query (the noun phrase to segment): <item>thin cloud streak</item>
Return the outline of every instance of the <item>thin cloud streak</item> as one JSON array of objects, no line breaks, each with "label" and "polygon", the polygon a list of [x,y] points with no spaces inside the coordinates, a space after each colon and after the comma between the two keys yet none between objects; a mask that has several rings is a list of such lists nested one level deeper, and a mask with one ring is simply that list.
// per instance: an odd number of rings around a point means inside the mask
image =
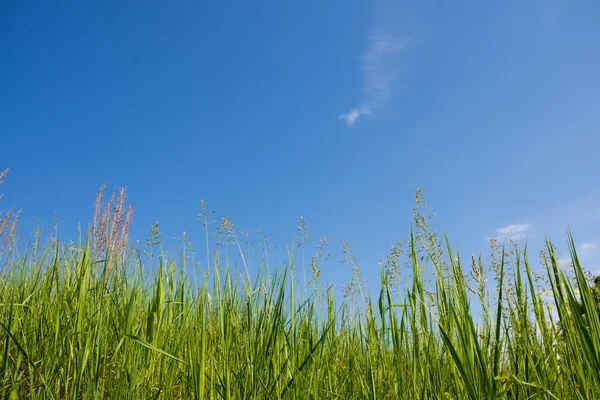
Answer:
[{"label": "thin cloud streak", "polygon": [[498,235],[494,238],[498,241],[503,241],[509,239],[514,241],[522,239],[526,237],[531,227],[531,224],[511,224],[504,227],[500,228],[496,230],[496,235]]},{"label": "thin cloud streak", "polygon": [[[576,249],[578,257],[583,264],[584,268],[588,267],[588,263],[594,262],[598,251],[598,242],[594,241],[585,241],[577,245]],[[563,267],[567,267],[571,265],[572,261],[570,256],[563,256],[558,261],[559,265]],[[600,270],[594,270],[594,275],[598,275],[600,272]]]},{"label": "thin cloud streak", "polygon": [[363,91],[363,100],[360,106],[354,108],[348,112],[338,116],[337,119],[346,121],[347,125],[352,126],[363,115],[373,115],[375,109],[383,107],[393,95],[393,83],[400,69],[399,61],[399,54],[409,48],[411,43],[410,39],[403,39],[388,32],[369,36],[368,39],[368,45],[362,57],[362,66],[365,81]]},{"label": "thin cloud streak", "polygon": [[344,120],[348,126],[353,126],[357,119],[362,115],[371,115],[372,113],[371,111],[365,108],[360,108],[362,109],[353,109],[349,112],[345,114],[342,114],[337,117],[338,120]]},{"label": "thin cloud streak", "polygon": [[596,250],[598,246],[597,245],[595,242],[583,242],[579,245],[578,249],[579,251],[589,253],[595,253]]},{"label": "thin cloud streak", "polygon": [[363,68],[365,72],[365,93],[368,107],[376,108],[385,105],[389,100],[393,93],[393,89],[392,84],[396,77],[399,70],[398,54],[410,47],[410,40],[405,40],[395,37],[390,34],[383,34],[381,35],[373,36],[369,38],[369,45],[363,57]]}]

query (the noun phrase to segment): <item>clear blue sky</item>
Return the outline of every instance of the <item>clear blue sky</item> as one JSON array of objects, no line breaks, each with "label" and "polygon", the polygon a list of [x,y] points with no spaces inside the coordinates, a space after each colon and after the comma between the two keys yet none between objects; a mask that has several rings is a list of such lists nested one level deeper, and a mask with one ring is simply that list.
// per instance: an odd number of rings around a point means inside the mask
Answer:
[{"label": "clear blue sky", "polygon": [[142,239],[153,222],[159,220],[165,240],[187,231],[200,246],[200,227],[194,219],[201,198],[240,228],[260,229],[282,249],[291,242],[299,215],[307,218],[312,247],[323,234],[328,237],[337,260],[326,267],[323,275],[339,284],[351,274],[341,262],[339,239],[349,241],[367,279],[378,279],[377,259],[384,257],[396,236],[409,236],[415,187],[420,187],[439,215],[436,224],[467,254],[487,250],[486,237],[527,235],[535,258],[547,232],[562,243],[569,223],[591,269],[600,269],[600,120],[600,1],[525,0],[501,2],[363,1],[244,2],[150,1],[55,2],[6,0],[0,3],[0,168],[10,167],[3,204],[21,206],[23,233],[27,236],[37,217],[48,227],[54,211],[59,212],[65,234],[73,236],[78,222],[89,223],[95,192],[103,181],[111,188],[125,185],[135,206],[133,237]]}]

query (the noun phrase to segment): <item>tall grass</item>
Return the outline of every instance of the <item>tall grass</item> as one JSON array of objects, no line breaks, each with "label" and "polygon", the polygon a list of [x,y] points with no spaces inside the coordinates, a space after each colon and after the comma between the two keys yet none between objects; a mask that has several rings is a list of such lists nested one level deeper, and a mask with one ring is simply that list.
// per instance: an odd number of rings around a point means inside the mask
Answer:
[{"label": "tall grass", "polygon": [[[218,251],[211,251],[200,280],[195,283],[191,273],[196,266],[183,255],[177,260],[158,249],[145,256],[112,257],[109,248],[94,247],[85,237],[69,245],[54,240],[44,249],[38,238],[24,255],[12,258],[0,281],[0,398],[19,399],[397,399],[594,399],[600,396],[600,324],[597,305],[571,240],[572,274],[561,267],[550,241],[544,258],[545,280],[535,274],[525,250],[499,251],[495,288],[485,283],[482,261],[473,258],[470,274],[448,244],[441,246],[437,238],[412,235],[407,247],[408,268],[403,276],[388,265],[382,268],[379,292],[370,295],[361,288],[352,292],[356,301],[339,302],[330,288],[314,285],[313,291],[300,290],[296,282],[305,280],[304,273],[297,273],[293,255],[272,274],[267,268],[256,274],[238,273]],[[144,264],[143,259],[157,261],[153,269]],[[551,294],[551,304],[543,297],[543,288]],[[312,258],[313,272],[318,268]]]}]

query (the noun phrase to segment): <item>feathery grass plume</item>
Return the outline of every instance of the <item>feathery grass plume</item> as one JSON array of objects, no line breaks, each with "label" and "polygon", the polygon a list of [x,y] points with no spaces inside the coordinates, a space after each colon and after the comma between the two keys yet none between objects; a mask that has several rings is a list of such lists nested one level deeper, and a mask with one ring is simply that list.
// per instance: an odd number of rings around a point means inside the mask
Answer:
[{"label": "feathery grass plume", "polygon": [[318,263],[322,261],[325,262],[331,259],[332,255],[329,251],[328,246],[329,248],[327,237],[323,236],[319,239],[319,243],[315,245],[316,250],[315,254],[311,258],[311,279],[309,283],[313,289],[314,295],[318,297],[323,295],[322,290],[323,286],[319,279],[320,279],[321,271],[318,266]]},{"label": "feathery grass plume", "polygon": [[386,257],[385,262],[379,259],[378,264],[383,267],[386,274],[387,283],[392,290],[396,290],[400,287],[401,281],[401,271],[402,267],[401,258],[405,252],[404,248],[405,244],[405,239],[396,238],[395,244],[391,246],[390,253]]},{"label": "feathery grass plume", "polygon": [[415,227],[415,240],[418,246],[416,250],[418,254],[425,252],[422,256],[422,260],[427,256],[434,262],[444,269],[446,262],[443,258],[443,253],[442,242],[438,237],[438,233],[429,229],[428,221],[437,216],[432,207],[428,205],[424,197],[420,188],[416,188],[413,212]]},{"label": "feathery grass plume", "polygon": [[305,261],[305,248],[306,244],[309,240],[308,233],[308,229],[306,221],[304,217],[300,216],[297,222],[297,231],[296,240],[298,238],[297,245],[301,250],[301,259],[303,275],[303,284],[305,289],[307,289],[309,283],[308,283],[307,279]]},{"label": "feathery grass plume", "polygon": [[352,253],[352,250],[347,242],[343,240],[341,240],[343,258],[342,263],[352,267],[352,277],[346,285],[341,287],[344,298],[355,304],[357,303],[357,296],[360,296],[361,300],[364,300],[363,280],[362,280],[358,262],[356,258]]},{"label": "feathery grass plume", "polygon": [[96,195],[94,206],[93,219],[93,223],[90,232],[92,238],[91,247],[92,253],[97,256],[105,256],[112,261],[116,265],[123,263],[127,256],[130,248],[129,237],[129,231],[133,215],[133,205],[126,205],[126,188],[120,188],[115,189],[108,200],[103,204],[104,192],[106,188],[106,184],[102,184]]},{"label": "feathery grass plume", "polygon": [[196,214],[196,218],[199,223],[204,227],[205,233],[205,240],[207,263],[207,269],[211,270],[210,269],[210,254],[209,239],[212,234],[211,232],[209,235],[210,225],[216,222],[216,221],[212,219],[212,215],[216,212],[214,211],[207,211],[208,205],[204,200],[201,200],[197,206],[201,209]]},{"label": "feathery grass plume", "polygon": [[[0,266],[4,266],[13,252],[17,244],[16,241],[16,237],[18,230],[18,221],[21,210],[13,207],[6,210],[0,209]],[[4,179],[10,170],[8,168],[3,171],[0,171],[0,186],[4,183]],[[4,194],[0,192],[0,200],[3,199]]]},{"label": "feathery grass plume", "polygon": [[[8,168],[3,171],[0,170],[0,185],[4,184],[4,179],[8,173],[9,169]],[[0,193],[0,199],[1,201],[4,195]]]}]

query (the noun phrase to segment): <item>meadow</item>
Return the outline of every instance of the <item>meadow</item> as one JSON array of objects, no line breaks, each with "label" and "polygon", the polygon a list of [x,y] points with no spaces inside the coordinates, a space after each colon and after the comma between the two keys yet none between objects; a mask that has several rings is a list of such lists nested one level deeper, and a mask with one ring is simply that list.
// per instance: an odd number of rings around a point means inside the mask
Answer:
[{"label": "meadow", "polygon": [[[198,217],[206,236],[206,259],[196,261],[191,244],[182,236],[180,252],[164,252],[158,224],[153,227],[143,250],[130,245],[128,235],[131,214],[122,191],[106,201],[99,195],[92,225],[71,243],[42,235],[36,230],[22,251],[11,245],[9,219],[4,217],[3,268],[0,277],[0,398],[14,399],[595,399],[600,397],[600,329],[597,289],[581,264],[570,238],[571,266],[563,266],[551,242],[531,262],[527,251],[510,242],[505,247],[491,240],[492,259],[473,256],[464,262],[445,240],[429,230],[421,196],[417,195],[413,228],[407,227],[407,241],[399,241],[381,263],[380,290],[368,294],[349,246],[344,245],[344,259],[354,271],[353,279],[343,288],[344,298],[333,296],[334,287],[320,280],[320,267],[328,254],[324,239],[313,254],[307,246],[296,247],[285,264],[268,265],[268,254],[257,251],[262,267],[251,272],[240,234],[226,218],[211,226],[213,216],[202,201]],[[212,246],[208,240],[213,231],[220,242]],[[306,255],[307,266],[296,260]]]}]

